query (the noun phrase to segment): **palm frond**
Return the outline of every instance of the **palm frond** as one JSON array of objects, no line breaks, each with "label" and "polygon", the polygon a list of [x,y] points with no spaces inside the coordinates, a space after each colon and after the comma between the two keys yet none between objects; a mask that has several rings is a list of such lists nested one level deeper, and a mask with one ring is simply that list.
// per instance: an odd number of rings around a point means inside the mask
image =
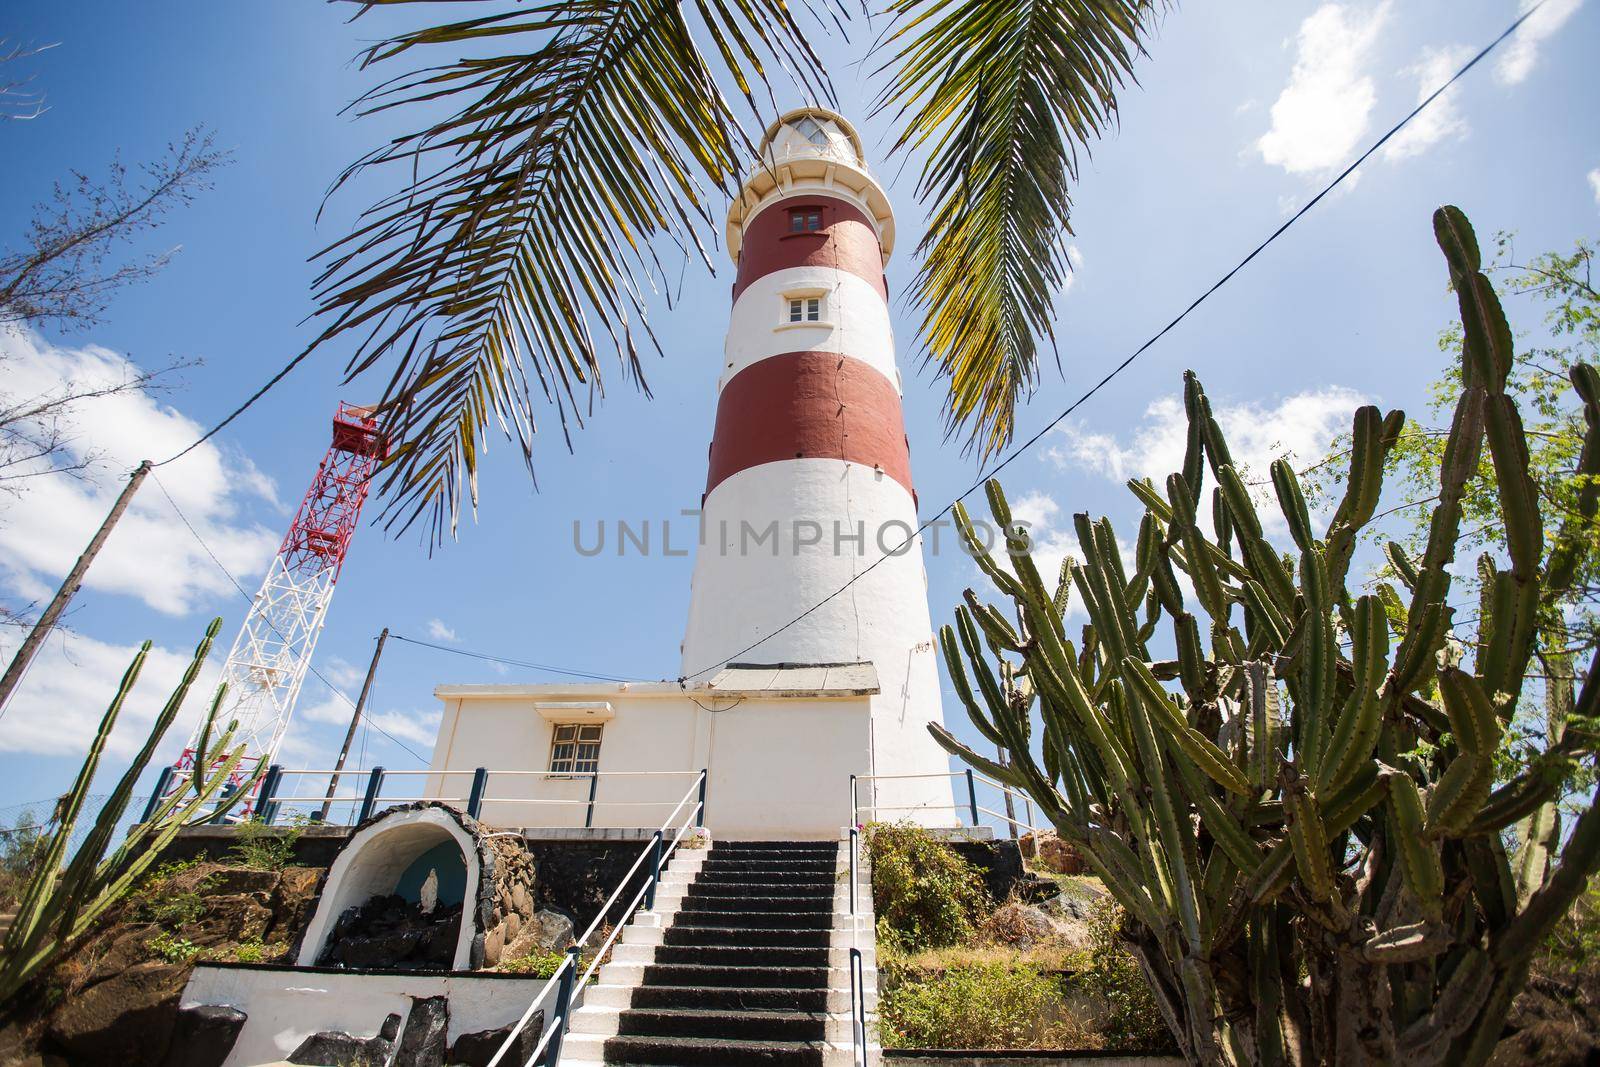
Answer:
[{"label": "palm frond", "polygon": [[[367,209],[350,234],[318,254],[324,268],[314,287],[323,323],[314,347],[351,334],[360,339],[345,371],[350,379],[384,365],[389,377],[378,409],[395,446],[381,477],[387,525],[404,529],[428,512],[434,543],[455,530],[465,494],[476,507],[478,465],[493,426],[515,441],[531,474],[540,415],[553,408],[566,438],[583,417],[582,395],[603,395],[602,360],[614,351],[628,374],[645,389],[641,350],[659,349],[646,317],[649,289],[661,274],[657,244],[710,261],[697,235],[733,188],[755,152],[717,85],[725,77],[758,109],[753,86],[766,86],[766,59],[785,67],[807,95],[832,99],[821,64],[781,0],[552,0],[505,8],[488,14],[402,34],[373,46],[364,58],[370,65],[445,46],[477,53],[403,74],[366,93],[355,105],[362,114],[398,109],[455,109],[445,117],[356,161],[333,186],[376,168],[404,169],[404,188]],[[696,45],[695,30],[711,39],[715,67]]]},{"label": "palm frond", "polygon": [[1117,99],[1155,22],[1160,0],[892,0],[887,84],[877,104],[904,125],[894,150],[925,152],[917,193],[930,207],[927,233],[918,249],[922,262],[909,296],[921,314],[924,355],[950,383],[945,409],[947,433],[963,432],[982,458],[1002,448],[1012,437],[1016,404],[1037,385],[1040,341],[1054,345],[1053,303],[1071,268],[1068,253],[1070,194],[1078,173],[1079,154],[1116,119]]}]

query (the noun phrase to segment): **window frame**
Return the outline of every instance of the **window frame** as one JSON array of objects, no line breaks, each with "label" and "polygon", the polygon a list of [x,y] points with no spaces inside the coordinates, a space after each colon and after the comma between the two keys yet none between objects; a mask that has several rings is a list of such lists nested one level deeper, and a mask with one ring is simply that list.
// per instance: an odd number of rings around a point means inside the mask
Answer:
[{"label": "window frame", "polygon": [[789,221],[788,236],[794,236],[821,233],[824,229],[823,209],[819,206],[800,206],[788,208]]},{"label": "window frame", "polygon": [[822,313],[822,295],[795,295],[786,297],[786,316],[783,324],[797,326],[820,324],[823,322]]},{"label": "window frame", "polygon": [[[574,721],[570,722],[553,722],[546,777],[557,779],[574,779],[587,778],[597,773],[603,739],[604,723]],[[566,755],[559,754],[563,747],[570,750]],[[590,756],[583,755],[586,748],[592,752]]]}]

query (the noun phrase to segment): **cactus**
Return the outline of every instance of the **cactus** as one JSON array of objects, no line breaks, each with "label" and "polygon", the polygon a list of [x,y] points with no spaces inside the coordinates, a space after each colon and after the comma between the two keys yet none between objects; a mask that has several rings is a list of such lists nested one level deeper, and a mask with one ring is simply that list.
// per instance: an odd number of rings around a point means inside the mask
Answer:
[{"label": "cactus", "polygon": [[[113,727],[150,651],[151,641],[144,642],[125,673],[101,721],[71,790],[59,799],[52,821],[54,829],[43,844],[38,864],[18,904],[16,916],[0,947],[0,1004],[7,1001],[84,936],[109,909],[124,897],[183,827],[221,816],[254,790],[255,776],[224,799],[213,801],[245,757],[243,744],[228,751],[238,724],[232,723],[209,746],[210,756],[203,749],[196,757],[191,789],[180,786],[156,803],[151,818],[133,827],[108,857],[106,853],[136,785],[180,710],[223,621],[217,617],[208,627],[179,683],[166,702],[145,741],[95,819],[95,824],[68,862],[67,849]],[[220,686],[210,707],[202,734],[209,739],[225,692]]]},{"label": "cactus", "polygon": [[[955,519],[987,578],[1014,605],[1017,625],[970,590],[939,640],[954,690],[982,736],[1011,752],[1007,767],[981,757],[939,726],[929,727],[946,750],[1030,796],[1101,877],[1130,917],[1126,929],[1168,1025],[1190,1061],[1221,1064],[1481,1064],[1491,1052],[1536,949],[1600,863],[1600,811],[1586,810],[1562,844],[1553,816],[1561,762],[1592,755],[1593,738],[1579,729],[1553,730],[1544,757],[1497,786],[1495,755],[1539,639],[1538,616],[1567,592],[1582,545],[1562,537],[1548,559],[1516,401],[1506,390],[1511,334],[1463,213],[1445,206],[1433,218],[1464,323],[1463,388],[1449,436],[1425,552],[1414,561],[1392,544],[1386,553],[1402,585],[1352,597],[1347,579],[1358,536],[1378,505],[1386,456],[1405,419],[1367,406],[1356,413],[1345,495],[1319,538],[1292,467],[1274,463],[1270,482],[1294,549],[1273,546],[1196,377],[1184,378],[1190,430],[1183,467],[1161,486],[1129,483],[1145,510],[1129,575],[1109,521],[1077,516],[1078,558],[1062,568],[1090,616],[1076,645],[1064,621],[1064,589],[1048,590],[1025,551],[1006,570],[983,553],[964,506]],[[1485,446],[1497,474],[1510,568],[1488,575],[1473,656],[1456,640],[1450,596],[1463,492]],[[1600,374],[1579,364],[1570,374],[1590,429],[1579,467],[1600,474]],[[1600,707],[1600,680],[1592,670],[1564,713],[1589,722]],[[1009,530],[1011,514],[998,482],[987,483],[989,510]],[[1211,537],[1199,525],[1207,473],[1213,480]],[[1159,619],[1171,622],[1170,660],[1156,655]],[[1522,849],[1509,858],[1501,834],[1521,823]],[[1597,494],[1589,494],[1576,521],[1593,521]]]}]

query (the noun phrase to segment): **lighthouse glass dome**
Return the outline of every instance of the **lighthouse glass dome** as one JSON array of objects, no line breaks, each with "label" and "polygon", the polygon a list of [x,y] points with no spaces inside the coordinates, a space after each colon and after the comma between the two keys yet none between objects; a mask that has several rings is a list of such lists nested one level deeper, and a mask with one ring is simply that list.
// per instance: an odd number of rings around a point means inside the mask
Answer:
[{"label": "lighthouse glass dome", "polygon": [[858,135],[840,118],[820,109],[808,108],[786,114],[768,131],[766,139],[767,155],[772,162],[780,162],[798,157],[821,157],[865,168]]}]

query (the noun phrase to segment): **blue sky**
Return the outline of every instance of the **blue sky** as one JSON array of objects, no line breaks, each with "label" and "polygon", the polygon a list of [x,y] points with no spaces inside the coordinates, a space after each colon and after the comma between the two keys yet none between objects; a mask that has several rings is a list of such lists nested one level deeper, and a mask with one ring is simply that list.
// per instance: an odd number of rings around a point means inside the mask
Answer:
[{"label": "blue sky", "polygon": [[[118,296],[96,328],[4,339],[8,389],[50,384],[51,374],[200,359],[169,392],[83,413],[80,442],[105,456],[96,478],[0,499],[0,596],[15,607],[52,590],[114,493],[114,473],[223,414],[308,340],[310,254],[342,233],[362,195],[341,196],[315,221],[325,188],[341,168],[394,129],[337,113],[376,77],[350,60],[399,16],[344,22],[342,4],[36,3],[8,5],[0,37],[55,47],[26,63],[50,109],[36,120],[0,125],[0,243],[13,241],[53,182],[72,168],[99,175],[116,153],[135,163],[202,123],[235,155],[213,188],[149,238],[148,249],[179,248],[161,275]],[[1441,202],[1461,205],[1483,234],[1510,228],[1530,253],[1600,232],[1600,123],[1590,75],[1600,9],[1581,0],[1551,0],[1525,33],[1440,102],[1399,146],[1382,154],[1076,416],[1006,471],[1006,487],[1057,555],[1074,511],[1109,514],[1130,537],[1136,516],[1122,478],[1171,470],[1181,370],[1199,371],[1244,457],[1262,465],[1285,448],[1314,459],[1361,400],[1423,412],[1426,384],[1442,368],[1435,337],[1454,309],[1428,219]],[[1167,16],[1122,103],[1121,127],[1095,148],[1074,195],[1074,281],[1058,303],[1062,372],[1051,367],[1018,423],[1027,437],[1182,307],[1518,12],[1517,0],[1320,3],[1185,4]],[[655,399],[646,401],[617,376],[569,456],[556,433],[540,435],[536,494],[509,445],[492,440],[477,519],[440,550],[369,527],[358,534],[314,662],[352,697],[379,629],[540,663],[642,678],[675,676],[692,560],[575,552],[573,523],[671,518],[700,499],[731,269],[718,253],[716,277],[690,263],[679,308],[652,313],[666,357],[647,364]],[[0,722],[0,810],[64,789],[117,675],[142,638],[158,648],[112,755],[125,758],[212,614],[231,640],[243,604],[151,484],[93,572],[69,619]],[[363,386],[339,387],[340,351],[303,367],[207,450],[162,481],[221,560],[252,591],[322,453],[334,403],[366,396]],[[441,683],[554,679],[392,642],[375,688],[375,722],[425,756]],[[976,464],[940,436],[941,383],[915,365],[915,321],[895,303],[915,475],[925,512],[971,484]],[[824,39],[845,112],[864,126],[870,155],[896,202],[902,249],[888,268],[892,292],[904,292],[922,219],[913,197],[915,165],[884,160],[886,123],[871,119],[858,42]],[[326,765],[348,711],[317,679],[308,679],[284,759]],[[933,618],[942,623],[977,572],[944,538],[946,552],[928,560]],[[360,758],[399,769],[419,762],[395,742],[373,731]],[[1534,313],[1511,305],[1514,323],[1532,328]]]}]

